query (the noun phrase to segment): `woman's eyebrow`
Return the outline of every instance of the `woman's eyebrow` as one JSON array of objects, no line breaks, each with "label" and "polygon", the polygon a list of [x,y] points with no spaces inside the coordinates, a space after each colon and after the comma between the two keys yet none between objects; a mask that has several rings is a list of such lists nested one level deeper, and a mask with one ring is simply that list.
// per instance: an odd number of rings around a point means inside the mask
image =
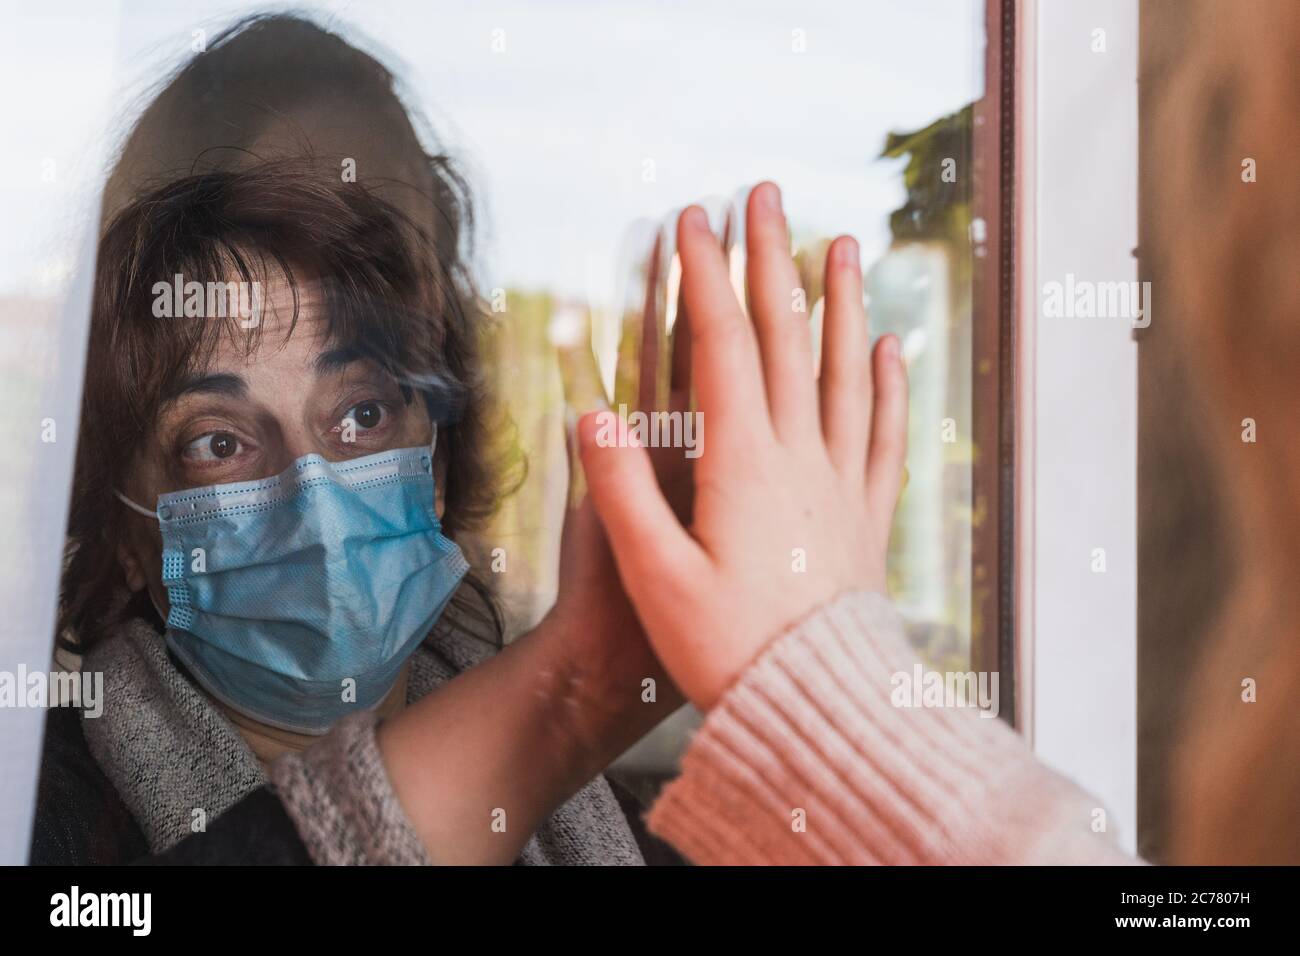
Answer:
[{"label": "woman's eyebrow", "polygon": [[241,376],[231,373],[216,373],[194,376],[184,379],[166,396],[166,400],[174,400],[193,393],[221,395],[234,398],[244,398],[247,393],[247,384]]},{"label": "woman's eyebrow", "polygon": [[351,364],[364,358],[359,350],[349,347],[341,347],[324,351],[314,360],[313,367],[318,376],[341,371]]}]

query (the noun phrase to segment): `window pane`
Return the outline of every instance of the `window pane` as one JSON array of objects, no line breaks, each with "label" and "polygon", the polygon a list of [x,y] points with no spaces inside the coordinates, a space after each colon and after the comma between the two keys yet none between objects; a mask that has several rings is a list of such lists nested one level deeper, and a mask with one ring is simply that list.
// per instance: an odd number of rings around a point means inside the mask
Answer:
[{"label": "window pane", "polygon": [[[845,232],[859,239],[874,334],[897,332],[910,365],[912,394],[909,473],[891,548],[890,586],[909,622],[911,637],[933,668],[971,668],[972,509],[972,106],[984,91],[984,5],[976,0],[907,3],[748,3],[742,18],[727,4],[366,3],[334,15],[334,4],[299,5],[398,74],[406,106],[424,117],[465,172],[480,215],[474,276],[494,319],[490,369],[505,403],[515,462],[527,462],[527,478],[466,552],[487,572],[503,554],[502,572],[492,575],[516,635],[535,623],[555,599],[559,539],[570,479],[563,431],[570,406],[633,401],[642,349],[664,349],[675,314],[677,277],[668,225],[682,205],[703,200],[730,242],[736,286],[743,288],[743,226],[736,214],[750,185],[769,178],[782,186],[815,339],[820,336],[822,271],[829,242]],[[115,36],[116,102],[129,104],[112,117],[111,129],[127,130],[160,82],[221,29],[260,6],[239,1],[208,21],[163,2],[125,5],[102,35]],[[629,754],[626,765],[666,774],[694,717],[688,710]],[[645,334],[646,301],[660,310],[665,328]],[[111,154],[112,136],[96,138],[96,163]]]}]

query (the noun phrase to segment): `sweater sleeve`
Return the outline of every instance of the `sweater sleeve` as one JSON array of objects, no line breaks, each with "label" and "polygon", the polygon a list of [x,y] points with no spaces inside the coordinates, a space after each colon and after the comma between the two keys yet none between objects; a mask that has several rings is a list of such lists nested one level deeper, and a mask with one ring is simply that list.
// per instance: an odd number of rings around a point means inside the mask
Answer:
[{"label": "sweater sleeve", "polygon": [[341,719],[320,741],[300,753],[285,754],[273,763],[268,774],[273,789],[291,819],[316,865],[428,865],[432,862],[393,791],[376,741],[376,714],[361,711]]},{"label": "sweater sleeve", "polygon": [[890,601],[877,593],[852,592],[839,597],[769,644],[709,713],[682,759],[682,774],[663,791],[648,815],[649,828],[698,864],[1111,864],[1139,862],[1122,853],[1097,823],[1108,819],[1100,803],[1038,761],[1010,726],[971,707],[912,707],[910,694],[895,706],[890,696],[919,661],[904,639],[902,621]]}]

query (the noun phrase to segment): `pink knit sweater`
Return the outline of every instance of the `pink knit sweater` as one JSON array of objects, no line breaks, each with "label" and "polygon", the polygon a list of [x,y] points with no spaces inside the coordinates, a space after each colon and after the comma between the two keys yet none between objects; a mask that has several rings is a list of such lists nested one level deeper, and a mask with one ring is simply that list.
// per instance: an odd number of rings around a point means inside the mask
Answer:
[{"label": "pink knit sweater", "polygon": [[1099,803],[1037,761],[1019,736],[1002,721],[983,717],[973,708],[907,708],[891,705],[892,675],[911,671],[918,658],[904,640],[902,622],[890,601],[877,594],[856,591],[842,596],[772,642],[708,715],[683,758],[681,776],[666,788],[647,816],[650,828],[697,864],[1109,864],[1137,862],[1117,849],[1109,833],[1093,831]]}]

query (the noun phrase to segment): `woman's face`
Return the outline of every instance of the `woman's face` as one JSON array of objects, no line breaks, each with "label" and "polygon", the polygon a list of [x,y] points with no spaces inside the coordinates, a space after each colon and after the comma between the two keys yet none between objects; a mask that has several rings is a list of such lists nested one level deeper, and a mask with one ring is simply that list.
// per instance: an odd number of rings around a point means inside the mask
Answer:
[{"label": "woman's face", "polygon": [[[250,355],[239,335],[223,338],[207,368],[188,377],[157,411],[154,432],[134,462],[124,492],[135,501],[150,507],[160,495],[188,488],[250,480],[276,475],[304,455],[314,453],[335,462],[391,449],[429,444],[433,428],[424,402],[414,394],[408,403],[397,382],[376,363],[339,349],[327,339],[318,286],[300,282],[298,320],[290,335],[294,305],[291,287],[282,279],[266,284],[262,291],[261,337]],[[140,515],[117,552],[132,592],[147,587],[157,607],[168,610],[161,578],[161,538],[157,523]]]}]

